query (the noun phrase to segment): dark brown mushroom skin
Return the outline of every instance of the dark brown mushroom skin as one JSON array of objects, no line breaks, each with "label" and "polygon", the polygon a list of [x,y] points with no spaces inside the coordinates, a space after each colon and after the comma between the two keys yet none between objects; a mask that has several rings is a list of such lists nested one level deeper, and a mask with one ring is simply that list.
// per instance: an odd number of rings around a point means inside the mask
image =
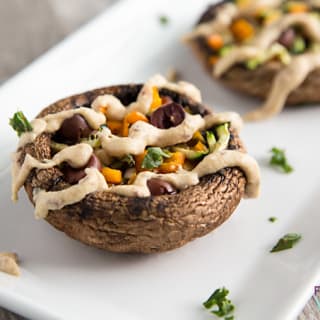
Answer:
[{"label": "dark brown mushroom skin", "polygon": [[[201,178],[199,184],[173,194],[158,195],[145,198],[123,196],[109,192],[95,192],[86,196],[81,202],[50,212],[46,219],[49,223],[69,236],[91,246],[114,252],[128,252],[151,253],[165,251],[180,247],[190,241],[208,233],[227,220],[239,203],[244,193],[246,180],[242,171],[237,168],[227,168],[215,173]],[[88,98],[91,103],[95,97],[104,94],[112,94],[116,96],[126,105],[135,100],[142,86],[138,85],[124,85],[93,90],[85,93],[63,99],[51,105],[42,111],[39,116],[71,109],[75,107],[74,101],[84,96]],[[61,171],[57,167],[38,171],[33,170],[24,185],[30,200],[33,202],[33,189],[39,187],[43,188],[48,191],[56,191],[64,189],[70,186],[64,179]],[[23,156],[27,152],[39,159],[47,159],[51,157],[50,142],[51,137],[47,134],[41,134],[36,140],[34,144],[27,145],[23,151]],[[161,89],[160,94],[169,95],[173,101],[192,111],[204,115],[210,112],[204,105],[200,104],[185,96],[166,89]],[[232,129],[232,137],[229,144],[229,148],[246,152],[236,132]]]},{"label": "dark brown mushroom skin", "polygon": [[[235,65],[229,70],[219,79],[215,79],[227,87],[244,94],[249,95],[263,99],[267,98],[271,88],[274,78],[283,67],[283,65],[279,62],[273,60],[265,64],[254,70],[249,70],[240,65]],[[307,76],[306,80],[297,88],[291,92],[287,99],[286,106],[295,105],[311,104],[320,102],[320,90],[318,90],[320,83],[320,68],[317,68]],[[189,42],[190,47],[203,66],[206,71],[212,76],[212,66],[209,62],[209,58],[212,52],[202,37],[199,37]],[[214,17],[213,12],[215,10],[209,7],[203,14],[199,21],[199,23],[210,21]],[[222,1],[215,5],[222,6],[226,1]]]}]

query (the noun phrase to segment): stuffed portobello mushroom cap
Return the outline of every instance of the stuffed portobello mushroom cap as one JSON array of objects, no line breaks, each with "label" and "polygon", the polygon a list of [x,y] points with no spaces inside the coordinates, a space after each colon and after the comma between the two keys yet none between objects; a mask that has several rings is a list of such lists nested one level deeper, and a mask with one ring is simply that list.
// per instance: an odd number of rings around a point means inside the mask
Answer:
[{"label": "stuffed portobello mushroom cap", "polygon": [[[225,86],[244,94],[264,99],[268,98],[274,79],[284,67],[281,62],[275,60],[271,60],[264,63],[254,70],[251,70],[240,64],[237,64],[233,66],[220,77],[215,79]],[[318,90],[320,83],[320,68],[317,68],[310,73],[303,82],[303,83],[291,92],[287,98],[286,105],[296,105],[308,103],[316,103],[320,101],[320,91]],[[213,67],[209,60],[212,53],[210,48],[203,37],[197,37],[188,42],[190,47],[207,72],[213,77]],[[224,4],[231,1],[222,1],[214,5],[209,6],[200,18],[196,26],[210,21],[215,18],[218,9]]]},{"label": "stuffed portobello mushroom cap", "polygon": [[[205,235],[220,225],[231,216],[244,194],[246,182],[245,174],[239,168],[226,168],[216,173],[202,177],[199,184],[173,194],[158,195],[145,198],[133,197],[128,197],[105,191],[95,192],[88,195],[81,201],[58,210],[50,211],[46,219],[53,226],[73,238],[91,246],[115,252],[130,252],[147,253],[167,251],[179,247],[196,238]],[[91,103],[98,95],[111,94],[120,99],[123,104],[127,105],[136,99],[142,85],[122,85],[97,89],[63,99],[45,108],[38,117],[82,106],[90,107]],[[33,188],[40,188],[49,191],[56,191],[64,189],[70,186],[63,178],[63,174],[58,167],[48,169],[32,170],[27,179],[24,186],[29,198],[33,202]],[[27,152],[39,160],[52,158],[50,143],[52,134],[44,133],[37,137],[35,141],[24,146],[21,155],[21,164]],[[210,112],[204,105],[195,102],[186,96],[167,89],[161,89],[160,94],[170,96],[174,102],[180,103],[184,108],[188,107],[192,113],[204,115]],[[228,149],[246,152],[236,132],[231,127],[231,137],[229,142]]]}]

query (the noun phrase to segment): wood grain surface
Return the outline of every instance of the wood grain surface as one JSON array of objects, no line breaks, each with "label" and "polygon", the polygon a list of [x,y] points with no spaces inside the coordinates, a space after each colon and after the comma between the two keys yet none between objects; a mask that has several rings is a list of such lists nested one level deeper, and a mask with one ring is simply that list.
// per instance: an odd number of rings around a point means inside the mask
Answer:
[{"label": "wood grain surface", "polygon": [[[70,0],[66,1],[56,0],[0,0],[0,42],[1,46],[0,53],[0,82],[7,79],[63,38],[116,0]],[[312,297],[297,319],[299,320],[320,320],[320,311]],[[0,307],[0,320],[23,320],[24,318]]]}]

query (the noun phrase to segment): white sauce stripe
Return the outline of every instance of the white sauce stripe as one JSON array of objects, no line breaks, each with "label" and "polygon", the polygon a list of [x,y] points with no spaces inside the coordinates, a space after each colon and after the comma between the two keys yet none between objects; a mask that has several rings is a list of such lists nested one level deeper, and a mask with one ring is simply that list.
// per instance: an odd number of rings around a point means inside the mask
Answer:
[{"label": "white sauce stripe", "polygon": [[97,130],[103,124],[105,124],[106,120],[105,115],[97,112],[89,108],[81,107],[80,108],[62,111],[54,114],[50,114],[42,118],[38,118],[32,121],[31,123],[33,130],[32,132],[27,132],[22,134],[19,141],[19,147],[21,147],[28,143],[33,142],[37,136],[44,132],[52,133],[57,131],[61,126],[64,120],[71,117],[76,114],[82,115],[86,120],[91,128]]},{"label": "white sauce stripe", "polygon": [[40,161],[36,159],[29,154],[26,154],[24,161],[21,167],[18,166],[18,159],[20,156],[20,152],[14,154],[13,159],[14,157],[13,163],[14,162],[12,174],[12,200],[15,201],[18,199],[18,192],[23,185],[30,172],[33,168],[42,169],[47,169],[59,165],[64,162],[69,163],[72,167],[76,168],[80,168],[85,166],[88,162],[93,152],[93,150],[91,146],[82,142],[81,144],[74,145],[64,149],[56,154],[51,160]]},{"label": "white sauce stripe", "polygon": [[315,69],[320,67],[320,57],[319,53],[308,53],[297,57],[292,60],[292,63],[282,70],[279,73],[274,80],[270,93],[267,99],[262,107],[246,114],[245,116],[245,120],[252,121],[262,120],[273,116],[281,111],[286,100],[290,93],[301,85],[311,71]]},{"label": "white sauce stripe", "polygon": [[201,102],[201,95],[199,90],[193,84],[183,81],[178,82],[177,84],[168,82],[163,76],[157,74],[148,80],[144,85],[137,97],[137,101],[133,102],[129,106],[124,106],[118,98],[112,95],[108,94],[99,96],[93,101],[92,105],[92,109],[100,113],[100,108],[106,108],[105,112],[108,119],[116,120],[120,120],[124,119],[125,115],[133,111],[137,111],[143,114],[147,114],[149,112],[153,97],[153,87],[161,88],[165,88],[185,95],[192,99],[196,102]]},{"label": "white sauce stripe", "polygon": [[64,190],[47,192],[43,190],[38,190],[35,192],[33,197],[35,202],[35,217],[38,219],[45,218],[48,214],[48,210],[57,210],[62,208],[68,205],[76,203],[81,201],[87,195],[93,192],[107,190],[108,186],[102,174],[95,168],[88,168],[85,170],[86,176],[80,180],[78,184],[72,186]]}]

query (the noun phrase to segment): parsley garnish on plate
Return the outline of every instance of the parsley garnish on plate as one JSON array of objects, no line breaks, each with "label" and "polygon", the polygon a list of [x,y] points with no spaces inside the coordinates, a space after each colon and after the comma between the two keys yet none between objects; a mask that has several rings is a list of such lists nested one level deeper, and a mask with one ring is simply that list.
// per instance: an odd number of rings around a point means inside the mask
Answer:
[{"label": "parsley garnish on plate", "polygon": [[167,25],[169,23],[169,19],[168,16],[164,15],[160,15],[162,16],[159,16],[159,21],[161,25]]},{"label": "parsley garnish on plate", "polygon": [[30,123],[25,116],[22,111],[17,111],[9,121],[10,126],[16,131],[19,137],[20,137],[22,133],[32,131],[32,127]]},{"label": "parsley garnish on plate", "polygon": [[147,152],[143,160],[141,167],[145,169],[153,169],[159,167],[163,162],[163,158],[169,158],[170,156],[170,154],[159,147],[149,147],[147,150]]},{"label": "parsley garnish on plate", "polygon": [[269,219],[269,222],[273,223],[277,221],[277,217],[269,217],[268,221]]},{"label": "parsley garnish on plate", "polygon": [[275,166],[279,168],[285,173],[291,173],[293,170],[292,166],[288,163],[285,152],[284,150],[274,147],[271,150],[272,156],[270,160],[270,165]]},{"label": "parsley garnish on plate", "polygon": [[272,248],[270,252],[277,252],[285,250],[290,249],[299,242],[302,237],[300,234],[292,233],[290,233],[283,236],[283,237],[279,239],[276,245]]},{"label": "parsley garnish on plate", "polygon": [[224,287],[215,290],[211,296],[203,303],[203,305],[206,309],[210,309],[215,308],[210,312],[220,318],[224,317],[225,320],[232,320],[235,318],[232,314],[235,308],[233,304],[231,302],[227,297],[229,293],[229,290],[228,290]]}]

